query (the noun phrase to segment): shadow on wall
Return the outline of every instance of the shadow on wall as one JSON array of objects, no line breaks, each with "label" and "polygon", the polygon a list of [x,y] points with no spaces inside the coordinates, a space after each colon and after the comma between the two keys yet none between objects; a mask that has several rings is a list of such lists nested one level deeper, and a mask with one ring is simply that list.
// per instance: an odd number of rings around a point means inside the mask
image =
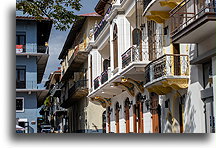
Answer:
[{"label": "shadow on wall", "polygon": [[191,100],[191,92],[190,90],[187,94],[187,97],[185,103],[185,108],[186,112],[185,112],[184,127],[184,132],[187,133],[194,133],[196,126],[194,118],[196,111],[194,107],[193,105],[192,107]]}]

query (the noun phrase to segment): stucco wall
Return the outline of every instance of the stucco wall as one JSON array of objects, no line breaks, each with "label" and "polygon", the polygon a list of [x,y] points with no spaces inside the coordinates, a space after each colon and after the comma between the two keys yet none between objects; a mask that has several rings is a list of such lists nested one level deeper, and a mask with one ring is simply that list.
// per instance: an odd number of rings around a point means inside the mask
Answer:
[{"label": "stucco wall", "polygon": [[[34,93],[29,94],[27,93],[16,93],[16,97],[24,97],[24,112],[16,112],[16,118],[27,119],[27,120],[29,123],[29,128],[30,126],[29,131],[31,133],[37,133],[37,117],[38,113],[37,106],[37,101],[36,94]],[[36,124],[31,124],[32,121],[36,122],[34,123]]]},{"label": "stucco wall", "polygon": [[18,22],[17,20],[16,25],[16,32],[25,32],[26,34],[26,52],[37,52],[37,26],[36,22],[32,21],[24,22]]},{"label": "stucco wall", "polygon": [[16,59],[16,65],[21,66],[26,66],[26,88],[29,89],[36,89],[37,87],[37,70],[36,57],[31,57],[27,58],[26,56],[17,56]]}]

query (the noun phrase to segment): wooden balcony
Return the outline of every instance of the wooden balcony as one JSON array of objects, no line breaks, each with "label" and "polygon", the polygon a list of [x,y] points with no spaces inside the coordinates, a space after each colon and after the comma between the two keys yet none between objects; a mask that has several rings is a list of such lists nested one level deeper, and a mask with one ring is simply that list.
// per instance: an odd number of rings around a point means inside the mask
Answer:
[{"label": "wooden balcony", "polygon": [[78,81],[70,88],[68,92],[69,96],[69,98],[72,98],[77,99],[87,96],[88,92],[87,84],[88,80],[80,80]]},{"label": "wooden balcony", "polygon": [[176,90],[183,89],[188,87],[189,69],[189,59],[188,55],[172,54],[167,54],[155,60],[148,64],[145,68],[145,83],[144,87],[146,87],[150,92],[154,92],[160,95],[164,95],[172,91],[172,89]]},{"label": "wooden balcony", "polygon": [[216,26],[216,1],[214,0],[198,0],[200,1],[194,0],[184,0],[174,9],[170,12],[171,18],[171,37],[173,41],[173,42],[180,43],[197,43],[210,36],[214,34],[215,34]]}]

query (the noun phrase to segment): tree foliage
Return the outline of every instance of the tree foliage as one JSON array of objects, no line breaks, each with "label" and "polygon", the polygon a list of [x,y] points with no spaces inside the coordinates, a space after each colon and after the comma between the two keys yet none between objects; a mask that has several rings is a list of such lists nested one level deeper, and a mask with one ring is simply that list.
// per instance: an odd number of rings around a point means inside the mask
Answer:
[{"label": "tree foliage", "polygon": [[21,10],[25,13],[23,14],[28,14],[35,17],[37,20],[41,20],[43,17],[47,17],[53,21],[54,27],[58,30],[64,30],[69,29],[71,24],[73,24],[78,17],[74,14],[76,12],[74,11],[79,11],[82,6],[80,2],[80,0],[17,0],[16,6],[17,10]]}]

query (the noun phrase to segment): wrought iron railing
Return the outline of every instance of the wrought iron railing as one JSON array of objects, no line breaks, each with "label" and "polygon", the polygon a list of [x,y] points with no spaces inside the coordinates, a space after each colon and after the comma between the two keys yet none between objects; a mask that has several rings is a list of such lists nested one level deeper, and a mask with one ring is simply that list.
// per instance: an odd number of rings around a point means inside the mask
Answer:
[{"label": "wrought iron railing", "polygon": [[145,83],[147,83],[159,78],[169,76],[188,76],[189,74],[189,59],[188,55],[172,54],[166,54],[156,60],[155,60],[148,64],[145,68]]},{"label": "wrought iron railing", "polygon": [[80,80],[76,82],[68,91],[69,96],[71,96],[79,89],[86,89],[87,88],[87,84],[88,80]]},{"label": "wrought iron railing", "polygon": [[38,89],[37,82],[38,81],[16,81],[16,88],[19,89]]},{"label": "wrought iron railing", "polygon": [[99,80],[100,76],[98,76],[98,77],[94,79],[94,89],[97,89],[100,85],[100,81]]},{"label": "wrought iron railing", "polygon": [[44,53],[49,54],[49,47],[47,46],[41,46],[28,44],[26,45],[16,45],[16,53]]},{"label": "wrought iron railing", "polygon": [[108,79],[108,70],[104,70],[106,71],[102,72],[101,77],[101,84],[104,84]]},{"label": "wrought iron railing", "polygon": [[94,39],[96,40],[99,35],[102,31],[108,22],[107,19],[107,14],[108,16],[111,11],[112,7],[112,4],[108,9],[104,16],[104,17],[101,21],[97,26],[95,29],[94,34]]},{"label": "wrought iron railing", "polygon": [[171,16],[171,35],[173,35],[187,26],[202,16],[207,13],[212,14],[215,16],[216,16],[216,0],[183,0],[177,7],[170,12]]},{"label": "wrought iron railing", "polygon": [[131,47],[125,52],[121,55],[122,61],[122,68],[124,68],[130,64],[130,63],[135,62],[141,61],[143,60],[147,60],[148,55],[147,55],[148,53],[141,50],[140,47],[133,46]]}]

